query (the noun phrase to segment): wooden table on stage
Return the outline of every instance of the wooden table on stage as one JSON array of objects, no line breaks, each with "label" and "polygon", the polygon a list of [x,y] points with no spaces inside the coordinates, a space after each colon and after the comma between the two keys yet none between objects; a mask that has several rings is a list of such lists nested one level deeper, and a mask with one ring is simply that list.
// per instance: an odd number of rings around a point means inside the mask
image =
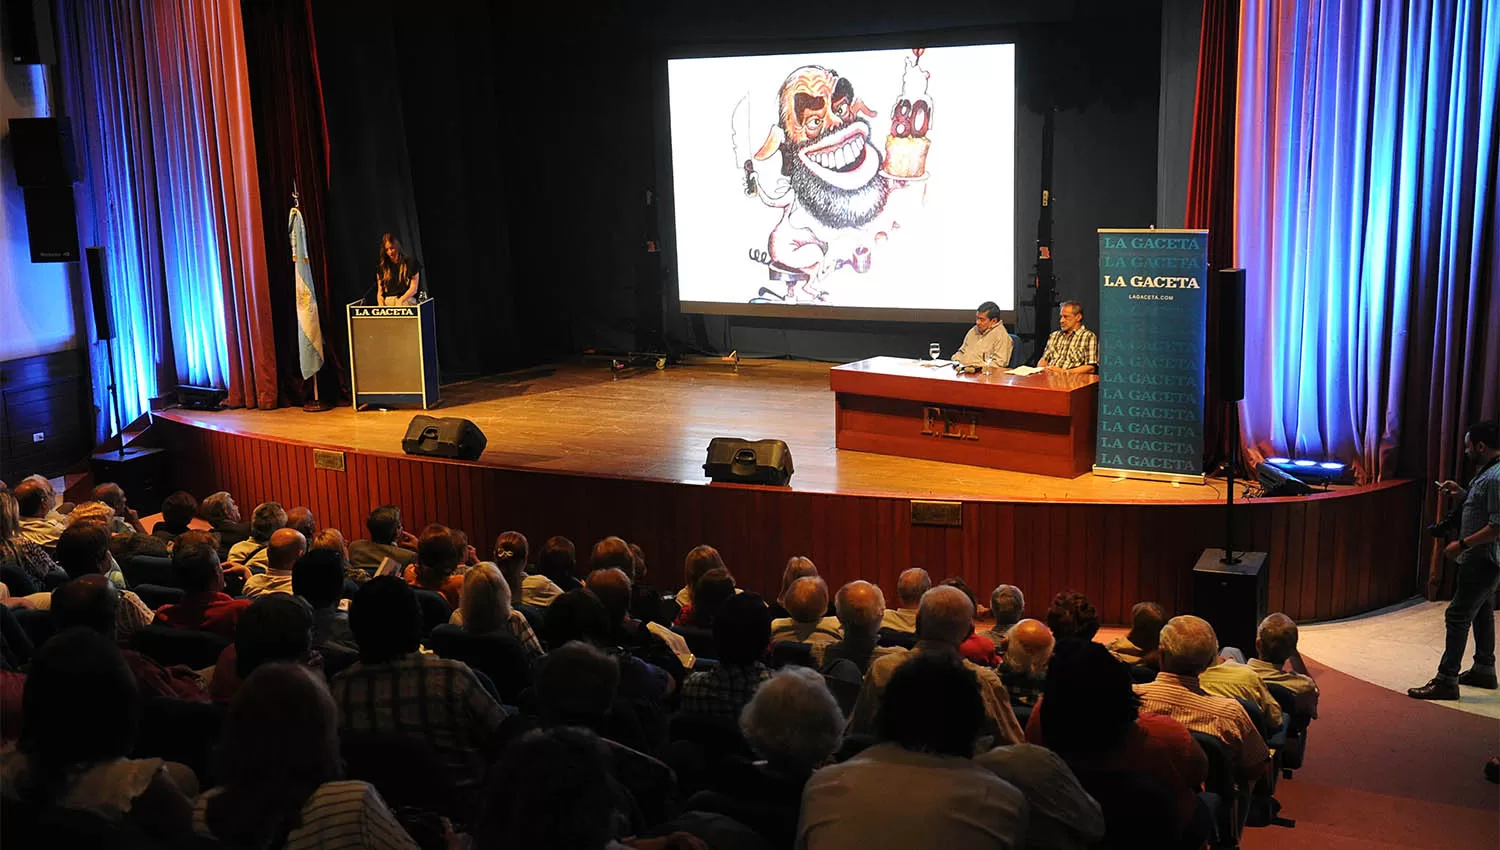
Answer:
[{"label": "wooden table on stage", "polygon": [[888,357],[878,357],[832,368],[829,381],[836,398],[836,444],[838,448],[920,458],[1070,478],[1089,472],[1094,462],[1099,379],[1094,375],[1042,373],[1024,377],[1005,374],[959,374],[950,366],[926,366],[920,361]]}]

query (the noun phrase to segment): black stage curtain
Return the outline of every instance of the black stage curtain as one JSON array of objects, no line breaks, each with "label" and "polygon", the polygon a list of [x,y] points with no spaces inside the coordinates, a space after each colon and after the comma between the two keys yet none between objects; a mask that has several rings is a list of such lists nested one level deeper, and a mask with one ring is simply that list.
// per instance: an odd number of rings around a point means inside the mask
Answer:
[{"label": "black stage curtain", "polygon": [[245,0],[242,4],[260,192],[278,369],[279,395],[283,404],[302,404],[305,386],[300,372],[295,293],[287,216],[295,185],[308,234],[310,259],[319,302],[319,316],[324,340],[325,366],[317,376],[320,399],[331,402],[347,397],[348,383],[346,326],[340,292],[329,276],[326,204],[328,192],[327,144],[316,45],[312,38],[306,0]]}]

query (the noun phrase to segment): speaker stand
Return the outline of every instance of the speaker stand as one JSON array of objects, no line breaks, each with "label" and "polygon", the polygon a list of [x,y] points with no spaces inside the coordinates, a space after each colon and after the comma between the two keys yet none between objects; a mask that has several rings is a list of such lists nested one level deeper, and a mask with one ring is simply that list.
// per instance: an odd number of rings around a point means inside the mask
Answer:
[{"label": "speaker stand", "polygon": [[322,402],[319,396],[319,389],[318,378],[320,373],[316,373],[309,380],[312,386],[312,393],[310,399],[306,395],[306,381],[304,385],[304,394],[305,400],[303,406],[304,412],[324,412],[332,409],[332,405],[326,404]]},{"label": "speaker stand", "polygon": [[122,464],[126,458],[125,432],[124,430],[123,415],[117,390],[114,356],[113,351],[115,339],[112,335],[109,339],[105,340],[107,356],[107,365],[109,372],[109,382],[108,387],[114,419],[118,430],[118,441],[119,445],[117,458]]}]

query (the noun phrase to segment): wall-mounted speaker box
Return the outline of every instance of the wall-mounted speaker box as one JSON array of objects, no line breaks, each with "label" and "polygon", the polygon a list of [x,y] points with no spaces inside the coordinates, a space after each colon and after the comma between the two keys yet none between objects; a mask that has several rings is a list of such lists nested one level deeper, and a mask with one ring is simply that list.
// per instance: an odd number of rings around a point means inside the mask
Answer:
[{"label": "wall-mounted speaker box", "polygon": [[23,188],[24,205],[32,263],[59,262],[76,262],[80,257],[73,189],[71,183],[58,187]]},{"label": "wall-mounted speaker box", "polygon": [[11,63],[21,65],[56,64],[56,52],[50,10],[49,0],[0,0],[0,6],[4,13],[4,25],[0,30],[5,49]]},{"label": "wall-mounted speaker box", "polygon": [[23,187],[56,187],[69,186],[78,180],[70,121],[66,118],[46,117],[10,119],[9,124],[9,137],[12,147],[17,184]]}]

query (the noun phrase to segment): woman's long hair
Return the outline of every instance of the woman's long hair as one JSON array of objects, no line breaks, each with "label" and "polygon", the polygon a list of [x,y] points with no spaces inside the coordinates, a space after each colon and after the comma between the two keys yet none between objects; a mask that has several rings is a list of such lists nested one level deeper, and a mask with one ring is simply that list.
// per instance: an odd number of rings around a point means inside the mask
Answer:
[{"label": "woman's long hair", "polygon": [[507,627],[511,609],[511,590],[499,569],[493,562],[481,562],[469,570],[464,577],[460,598],[460,606],[464,630],[476,634],[487,634]]},{"label": "woman's long hair", "polygon": [[516,531],[505,531],[498,536],[493,550],[494,562],[501,572],[510,587],[513,605],[521,599],[522,589],[529,553],[529,542],[524,535]]},{"label": "woman's long hair", "polygon": [[[379,272],[383,273],[388,270],[395,271],[405,264],[406,256],[401,242],[391,233],[382,233],[376,267]],[[397,250],[398,259],[394,262],[390,260],[387,254],[387,248],[393,245]]]},{"label": "woman's long hair", "polygon": [[321,677],[303,666],[291,664],[267,664],[258,668],[246,679],[230,705],[223,728],[221,765],[224,791],[209,800],[204,814],[208,828],[221,843],[236,848],[262,848],[283,838],[300,823],[301,809],[322,784],[342,778],[336,705]]}]

